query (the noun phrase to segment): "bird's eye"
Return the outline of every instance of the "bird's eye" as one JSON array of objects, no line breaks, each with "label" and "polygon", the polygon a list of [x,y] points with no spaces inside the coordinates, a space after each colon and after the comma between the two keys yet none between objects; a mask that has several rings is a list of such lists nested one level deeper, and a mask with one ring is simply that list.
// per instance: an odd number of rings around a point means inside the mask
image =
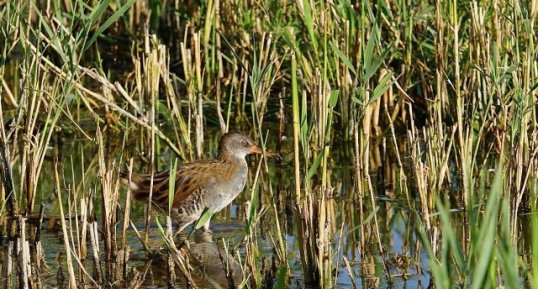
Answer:
[{"label": "bird's eye", "polygon": [[243,140],[242,139],[241,144],[246,147],[247,145],[248,147],[248,145],[247,141]]}]

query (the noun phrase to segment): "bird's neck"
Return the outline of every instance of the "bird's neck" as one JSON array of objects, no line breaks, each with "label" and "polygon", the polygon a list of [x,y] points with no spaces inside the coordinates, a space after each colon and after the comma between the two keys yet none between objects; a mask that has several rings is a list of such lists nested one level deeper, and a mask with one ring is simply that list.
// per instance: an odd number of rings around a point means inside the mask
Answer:
[{"label": "bird's neck", "polygon": [[220,151],[218,156],[217,157],[218,160],[222,162],[228,162],[234,164],[245,164],[246,166],[246,161],[245,157],[239,157],[226,151]]}]

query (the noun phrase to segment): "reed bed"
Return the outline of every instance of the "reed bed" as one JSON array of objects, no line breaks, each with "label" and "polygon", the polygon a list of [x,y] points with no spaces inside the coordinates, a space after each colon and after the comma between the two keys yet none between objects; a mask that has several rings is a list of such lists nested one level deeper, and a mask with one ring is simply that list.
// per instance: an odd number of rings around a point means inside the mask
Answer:
[{"label": "reed bed", "polygon": [[[166,276],[164,286],[274,288],[309,286],[324,288],[388,287],[402,280],[415,279],[417,287],[456,288],[538,288],[538,218],[536,214],[538,156],[536,103],[538,83],[537,1],[346,1],[186,1],[0,1],[0,177],[0,288],[85,287],[138,287],[158,283],[159,277]],[[193,252],[190,235],[184,240],[174,239],[169,213],[134,202],[118,180],[119,171],[157,172],[195,159],[214,157],[219,136],[232,128],[248,132],[263,147],[278,150],[283,160],[275,162],[253,157],[247,188],[231,207],[218,216],[243,224],[240,236],[217,235],[213,244],[224,275],[215,279],[195,268],[202,263]],[[43,238],[55,229],[62,248],[52,261]],[[404,224],[397,248],[392,237],[395,224]]]}]

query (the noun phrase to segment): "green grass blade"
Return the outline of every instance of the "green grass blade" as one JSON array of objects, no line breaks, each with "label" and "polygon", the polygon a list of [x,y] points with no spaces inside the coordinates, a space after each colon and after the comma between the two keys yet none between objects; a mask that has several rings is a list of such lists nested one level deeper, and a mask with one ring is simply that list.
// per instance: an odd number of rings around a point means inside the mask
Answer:
[{"label": "green grass blade", "polygon": [[196,222],[194,226],[194,230],[200,229],[211,217],[213,213],[210,209],[206,207],[203,211],[200,217]]},{"label": "green grass blade", "polygon": [[384,75],[375,88],[373,92],[372,96],[369,101],[369,103],[373,103],[374,102],[389,89],[393,82],[392,80],[393,74],[392,72],[389,72]]},{"label": "green grass blade", "polygon": [[286,281],[287,277],[287,270],[286,266],[280,266],[277,280],[276,284],[274,288],[275,289],[281,289],[288,288]]},{"label": "green grass blade", "polygon": [[314,31],[313,17],[312,14],[312,8],[309,0],[302,0],[303,8],[303,19],[312,43],[313,49],[313,51],[318,51],[317,47],[318,47],[317,39],[316,39]]},{"label": "green grass blade", "polygon": [[85,46],[86,49],[92,45],[98,37],[124,14],[136,1],[137,0],[129,0],[122,6],[109,18],[97,29]]},{"label": "green grass blade", "polygon": [[357,73],[352,63],[348,57],[344,55],[344,53],[335,45],[333,41],[332,40],[329,44],[333,50],[337,55],[346,65],[353,73],[355,75],[357,75]]},{"label": "green grass blade", "polygon": [[171,211],[175,195],[175,194],[176,174],[177,170],[178,159],[176,158],[172,167],[170,171],[169,178],[168,200],[168,207],[169,213],[170,215]]}]

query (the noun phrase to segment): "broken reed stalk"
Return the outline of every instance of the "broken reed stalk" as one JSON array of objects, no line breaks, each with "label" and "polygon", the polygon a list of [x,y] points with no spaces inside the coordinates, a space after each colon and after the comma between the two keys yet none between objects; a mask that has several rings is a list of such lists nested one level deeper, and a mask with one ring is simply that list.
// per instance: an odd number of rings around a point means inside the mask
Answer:
[{"label": "broken reed stalk", "polygon": [[87,254],[88,245],[87,244],[88,240],[87,235],[88,237],[89,224],[88,220],[89,218],[88,205],[91,200],[88,200],[87,196],[80,197],[80,205],[79,203],[80,211],[80,216],[82,224],[81,225],[79,244],[79,259],[82,261],[86,260]]},{"label": "broken reed stalk", "polygon": [[[93,217],[90,223],[89,223],[91,227],[89,228],[90,238],[90,243],[92,250],[93,272],[93,278],[102,284],[105,282],[104,278],[105,274],[103,274],[100,259],[100,250],[99,241],[98,222]],[[92,217],[94,213],[93,206],[93,202],[90,201],[89,206],[89,212]],[[93,191],[90,191],[90,196],[93,196]],[[90,200],[93,198],[89,198]]]},{"label": "broken reed stalk", "polygon": [[30,252],[32,260],[32,264],[35,264],[31,267],[34,277],[34,281],[38,284],[35,286],[31,286],[39,288],[43,287],[42,280],[42,270],[43,266],[42,265],[45,260],[44,253],[42,245],[41,236],[41,231],[44,217],[45,207],[43,202],[40,207],[38,222],[35,228],[34,238],[33,242],[33,246],[30,247]]},{"label": "broken reed stalk", "polygon": [[17,255],[19,256],[19,261],[18,265],[20,274],[19,277],[19,286],[24,289],[30,288],[29,286],[31,275],[30,259],[28,246],[28,242],[26,239],[26,219],[19,215],[17,219],[19,230],[19,237],[17,241],[18,251]]}]

